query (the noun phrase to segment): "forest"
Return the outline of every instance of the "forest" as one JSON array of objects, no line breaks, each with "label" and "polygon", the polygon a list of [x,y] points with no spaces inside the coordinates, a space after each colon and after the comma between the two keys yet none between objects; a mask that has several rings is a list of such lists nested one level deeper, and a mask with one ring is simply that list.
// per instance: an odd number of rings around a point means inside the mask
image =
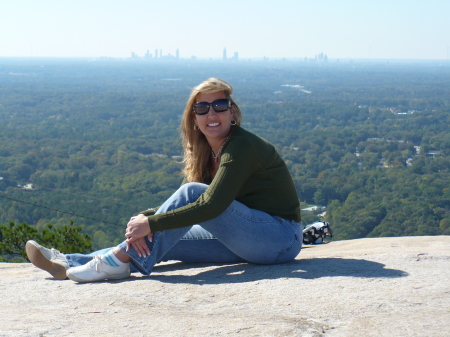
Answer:
[{"label": "forest", "polygon": [[91,237],[93,249],[114,245],[122,241],[128,219],[142,210],[160,205],[181,184],[182,152],[179,130],[180,117],[192,87],[209,77],[219,77],[231,83],[235,91],[234,98],[243,112],[243,126],[274,144],[286,162],[294,180],[302,207],[316,205],[327,209],[324,217],[318,215],[323,211],[301,213],[304,225],[320,219],[330,222],[336,240],[370,237],[420,235],[450,235],[450,65],[446,62],[332,61],[318,63],[297,61],[260,62],[244,61],[232,63],[204,60],[153,62],[112,59],[90,59],[0,58],[0,224],[25,223],[39,230],[52,226],[63,227],[73,223]]}]

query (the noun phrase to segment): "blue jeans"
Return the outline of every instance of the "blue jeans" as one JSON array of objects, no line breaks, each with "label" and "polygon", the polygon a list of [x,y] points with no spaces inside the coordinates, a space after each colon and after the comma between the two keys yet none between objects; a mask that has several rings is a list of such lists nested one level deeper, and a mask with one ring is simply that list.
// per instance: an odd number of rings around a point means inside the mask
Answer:
[{"label": "blue jeans", "polygon": [[[131,258],[132,271],[139,271],[145,275],[149,275],[155,264],[162,261],[175,260],[186,262],[200,262],[223,263],[249,262],[259,264],[270,264],[281,263],[293,260],[300,252],[302,244],[302,233],[301,224],[268,214],[259,210],[251,209],[237,201],[233,201],[227,209],[217,217],[193,226],[189,226],[157,232],[154,233],[152,242],[146,241],[151,252],[150,256],[140,257],[132,247],[127,253],[125,241],[117,246]],[[200,183],[187,183],[182,186],[159,208],[157,213],[164,213],[196,201],[201,194],[207,189],[208,185]],[[93,256],[103,254],[112,248],[108,248],[88,255],[80,254],[66,254],[70,266],[74,266],[84,264],[90,261]]]}]

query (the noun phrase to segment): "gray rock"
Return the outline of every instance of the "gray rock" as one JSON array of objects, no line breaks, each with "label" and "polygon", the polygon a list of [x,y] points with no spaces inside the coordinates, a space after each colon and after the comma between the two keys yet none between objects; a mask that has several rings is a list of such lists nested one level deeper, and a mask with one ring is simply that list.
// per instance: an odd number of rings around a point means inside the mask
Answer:
[{"label": "gray rock", "polygon": [[448,336],[450,328],[450,236],[359,239],[305,247],[295,261],[280,265],[267,266],[246,264],[211,265],[205,264],[183,264],[175,261],[158,265],[150,277],[134,274],[128,280],[78,284],[69,280],[57,281],[45,272],[27,264],[0,263],[0,288],[2,303],[0,307],[0,336],[114,336],[121,335],[144,336],[407,336]]}]

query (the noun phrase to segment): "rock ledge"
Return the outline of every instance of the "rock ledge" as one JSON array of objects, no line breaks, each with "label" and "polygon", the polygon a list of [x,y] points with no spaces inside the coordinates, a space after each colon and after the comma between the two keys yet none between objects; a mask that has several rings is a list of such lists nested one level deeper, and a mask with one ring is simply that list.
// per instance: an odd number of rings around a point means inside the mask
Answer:
[{"label": "rock ledge", "polygon": [[450,329],[450,236],[360,239],[334,242],[328,244],[305,247],[295,261],[286,264],[270,266],[243,264],[214,265],[171,262],[158,265],[150,277],[135,274],[126,281],[101,282],[89,284],[77,284],[71,281],[56,281],[48,274],[28,264],[16,264],[0,263],[0,287],[2,302],[0,309],[0,336],[113,336],[122,335],[145,336],[396,336],[447,336]]}]

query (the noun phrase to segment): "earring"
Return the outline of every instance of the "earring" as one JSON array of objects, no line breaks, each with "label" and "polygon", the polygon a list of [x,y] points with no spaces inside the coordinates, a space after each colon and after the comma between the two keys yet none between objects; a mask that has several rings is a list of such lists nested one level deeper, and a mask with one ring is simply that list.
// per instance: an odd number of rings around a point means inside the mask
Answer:
[{"label": "earring", "polygon": [[237,121],[233,118],[232,122],[231,120],[231,125],[233,125],[233,126],[237,124]]},{"label": "earring", "polygon": [[193,128],[195,129],[193,130],[198,130],[199,128],[195,123]]}]

